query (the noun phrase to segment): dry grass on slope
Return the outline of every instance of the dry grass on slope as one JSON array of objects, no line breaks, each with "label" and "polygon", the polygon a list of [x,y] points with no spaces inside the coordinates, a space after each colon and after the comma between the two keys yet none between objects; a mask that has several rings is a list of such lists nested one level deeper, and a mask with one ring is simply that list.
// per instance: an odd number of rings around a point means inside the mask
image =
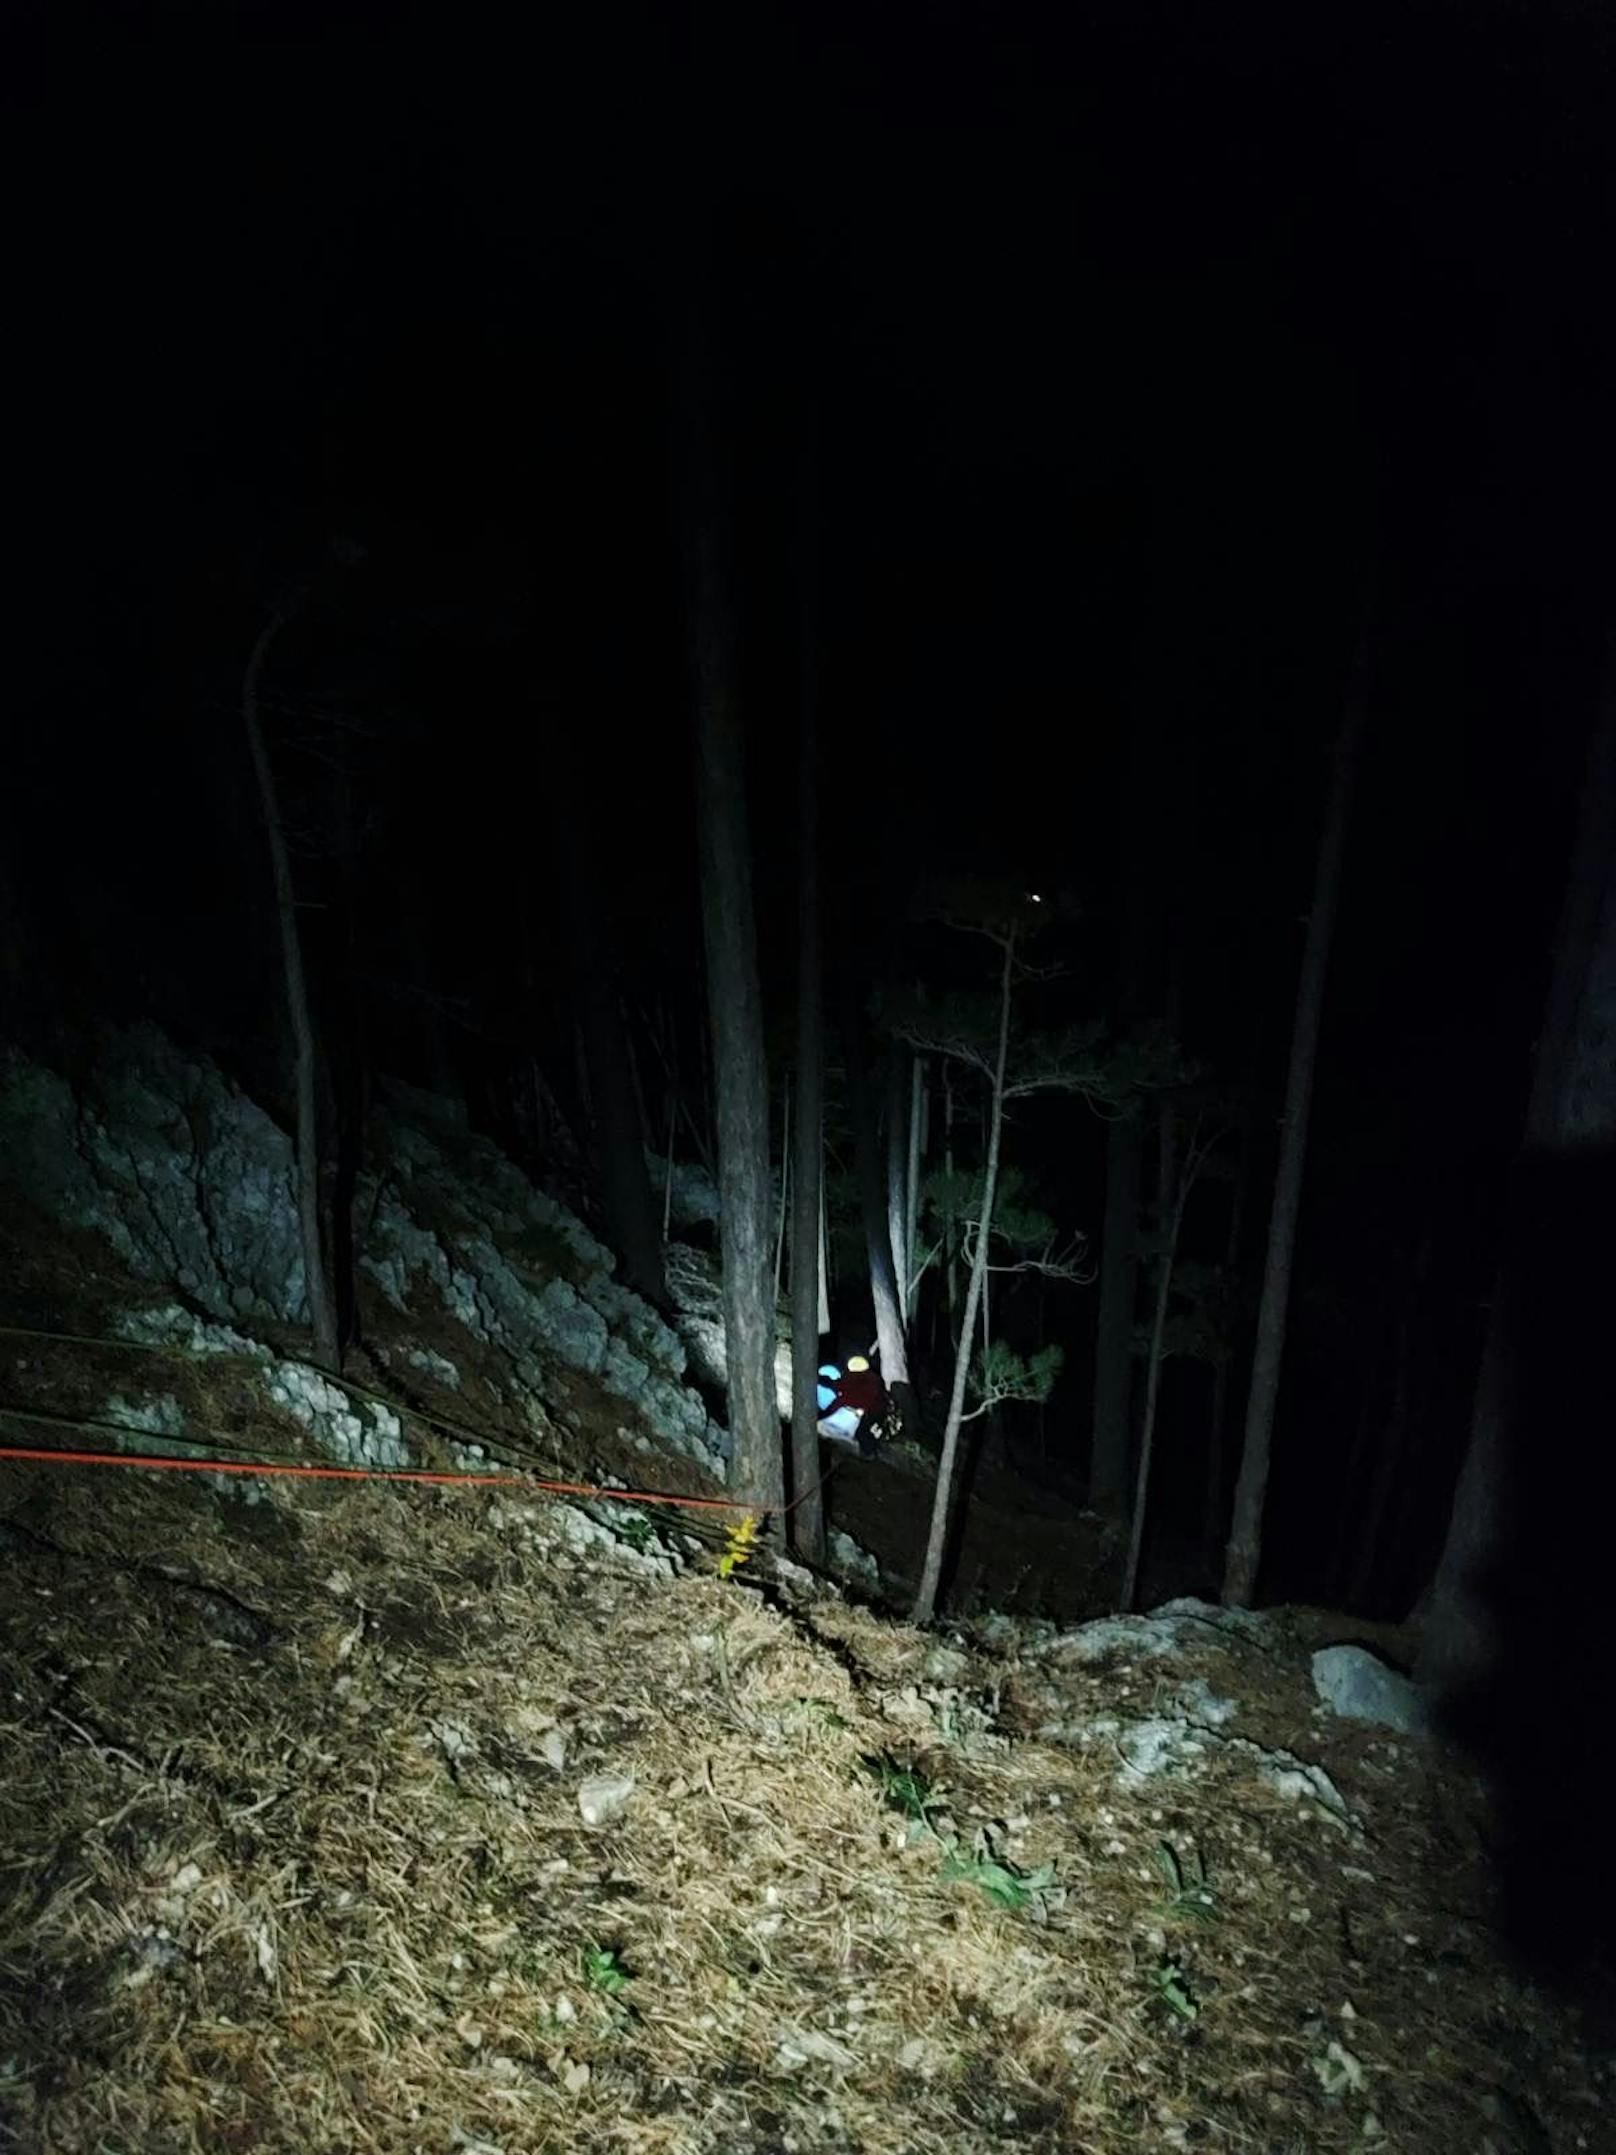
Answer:
[{"label": "dry grass on slope", "polygon": [[[1326,1760],[1358,1818],[1351,1828],[1261,1788],[1233,1753],[1198,1776],[1126,1787],[1113,1751],[1040,1737],[1056,1689],[1067,1717],[1147,1707],[1156,1675],[1123,1662],[1077,1674],[923,1636],[824,1594],[796,1606],[714,1575],[704,1551],[678,1576],[634,1546],[593,1543],[565,1507],[483,1494],[281,1485],[252,1505],[181,1475],[0,1468],[6,1677],[0,1805],[0,2127],[19,2147],[55,2151],[666,2151],[858,2150],[883,2155],[990,2149],[1454,2150],[1543,2146],[1598,2148],[1594,2091],[1557,2021],[1508,1980],[1489,1952],[1468,1830],[1403,1751],[1312,1725],[1297,1670],[1208,1666],[1213,1679]],[[606,1773],[633,1778],[621,1811],[589,1824],[579,1790]]]}]

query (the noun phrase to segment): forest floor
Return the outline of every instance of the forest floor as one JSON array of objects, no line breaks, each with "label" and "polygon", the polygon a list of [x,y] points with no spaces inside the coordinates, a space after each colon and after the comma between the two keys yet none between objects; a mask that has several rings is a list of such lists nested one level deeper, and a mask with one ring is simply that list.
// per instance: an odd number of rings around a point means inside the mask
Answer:
[{"label": "forest floor", "polygon": [[[1336,1720],[1314,1696],[1308,1651],[1374,1630],[1308,1611],[1085,1626],[1008,1613],[1016,1576],[1089,1532],[1077,1515],[1029,1513],[1015,1476],[977,1478],[963,1549],[973,1600],[1003,1602],[923,1633],[762,1550],[722,1577],[723,1515],[565,1500],[527,1486],[441,1488],[2,1460],[0,1484],[0,2144],[57,2155],[518,2155],[618,2149],[653,2155],[967,2155],[998,2148],[1100,2155],[1149,2147],[1263,2155],[1599,2155],[1615,2146],[1616,2062],[1506,1963],[1495,1938],[1488,1812],[1472,1775],[1435,1746]],[[171,1356],[143,1377],[107,1335],[135,1292],[99,1245],[35,1231],[13,1207],[0,1217],[9,1333],[0,1340],[6,1442],[70,1444],[75,1422],[143,1401],[248,1458],[316,1456],[239,1358]],[[608,1400],[556,1375],[554,1467],[698,1491],[692,1463],[647,1455]],[[924,1506],[923,1460],[839,1465],[831,1513],[903,1575]],[[383,1386],[431,1336],[427,1314],[389,1340],[375,1311],[368,1373]],[[468,1364],[457,1412],[495,1396]],[[1076,1608],[1104,1605],[1097,1569]]]},{"label": "forest floor", "polygon": [[[1001,1618],[945,1634],[915,1632],[762,1555],[726,1580],[701,1535],[518,1492],[296,1482],[224,1484],[190,1473],[0,1465],[0,1630],[6,1666],[0,1810],[0,2140],[61,2155],[266,2149],[325,2155],[621,2149],[674,2155],[1189,2149],[1296,2155],[1610,2149],[1614,2086],[1567,2016],[1510,1974],[1492,1942],[1483,1813],[1474,1787],[1431,1750],[1326,1717],[1284,1624],[1244,1636],[1218,1628],[1170,1659],[1123,1626],[1101,1641]],[[1146,1769],[1133,1737],[1199,1702],[1198,1743]]]}]

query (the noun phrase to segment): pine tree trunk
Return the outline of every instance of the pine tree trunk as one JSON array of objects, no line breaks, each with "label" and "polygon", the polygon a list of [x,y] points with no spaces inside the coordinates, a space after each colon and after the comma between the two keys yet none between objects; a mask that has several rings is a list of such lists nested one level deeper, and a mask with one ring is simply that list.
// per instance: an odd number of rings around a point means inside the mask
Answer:
[{"label": "pine tree trunk", "polygon": [[720,1233],[733,1479],[739,1490],[776,1516],[783,1504],[783,1456],[774,1382],[775,1325],[770,1293],[770,1201],[768,1089],[756,947],[741,728],[735,690],[735,637],[720,539],[722,524],[714,443],[707,429],[701,358],[692,351],[684,417],[690,461],[683,509],[687,619],[695,713],[698,835],[720,1205]]},{"label": "pine tree trunk", "polygon": [[1364,720],[1362,683],[1353,680],[1335,752],[1326,822],[1319,849],[1293,1028],[1283,1119],[1242,1455],[1225,1562],[1223,1601],[1230,1606],[1249,1606],[1254,1594],[1261,1553],[1262,1527],[1306,1150],[1307,1130],[1327,968],[1340,889],[1350,802]]},{"label": "pine tree trunk", "polygon": [[907,1222],[908,1092],[905,1076],[903,1049],[895,1042],[889,1052],[887,1098],[886,1161],[888,1234],[893,1256],[894,1286],[906,1333],[910,1316],[911,1284],[908,1267]]},{"label": "pine tree trunk", "polygon": [[987,1151],[978,1226],[938,1471],[923,1571],[911,1618],[916,1625],[930,1623],[935,1611],[949,1526],[954,1475],[964,1411],[964,1399],[978,1312],[987,1275],[990,1240],[999,1169],[1015,943],[1014,931],[1006,936],[1000,988],[1000,1022],[990,1102]]},{"label": "pine tree trunk", "polygon": [[823,1169],[823,1138],[821,1137],[820,1157],[821,1165],[819,1196],[818,1235],[818,1269],[819,1287],[818,1310],[818,1334],[821,1339],[829,1333],[831,1325],[830,1300],[830,1265],[828,1231]]},{"label": "pine tree trunk", "polygon": [[806,1562],[822,1566],[825,1556],[824,1507],[820,1487],[817,1386],[821,1308],[826,1294],[821,1270],[823,1087],[823,1012],[819,908],[818,801],[815,652],[816,625],[811,574],[814,558],[810,532],[804,538],[798,814],[798,923],[797,1040],[791,1234],[792,1412],[792,1543]]},{"label": "pine tree trunk", "polygon": [[843,1012],[849,1110],[854,1132],[856,1163],[865,1232],[871,1296],[883,1379],[904,1427],[912,1425],[913,1409],[903,1319],[896,1284],[886,1203],[885,1180],[865,1065],[859,1015],[849,997]]},{"label": "pine tree trunk", "polygon": [[782,1097],[782,1114],[779,1191],[773,1265],[773,1299],[777,1311],[782,1291],[787,1234],[791,1216],[791,1167],[792,1145],[791,1104],[793,1086],[793,1074],[788,1070]]},{"label": "pine tree trunk", "polygon": [[904,1273],[907,1282],[904,1309],[906,1325],[914,1325],[918,1285],[916,1274],[920,1183],[925,1140],[926,1100],[924,1058],[917,1053],[912,1058],[906,1173],[904,1235],[905,1248]]},{"label": "pine tree trunk", "polygon": [[339,1327],[326,1263],[321,1201],[318,1114],[318,1050],[305,979],[290,862],[279,812],[277,791],[259,716],[259,687],[270,647],[287,619],[277,608],[252,648],[243,683],[243,716],[261,804],[274,881],[287,1008],[294,1048],[295,1138],[299,1220],[314,1360],[328,1370],[339,1368]]},{"label": "pine tree trunk", "polygon": [[366,1144],[369,1054],[366,1036],[360,925],[363,905],[359,826],[354,811],[351,772],[339,763],[336,784],[342,902],[344,1001],[333,1088],[335,1157],[330,1208],[331,1230],[330,1275],[339,1342],[344,1350],[358,1344],[360,1317],[357,1284],[359,1245],[359,1196]]}]

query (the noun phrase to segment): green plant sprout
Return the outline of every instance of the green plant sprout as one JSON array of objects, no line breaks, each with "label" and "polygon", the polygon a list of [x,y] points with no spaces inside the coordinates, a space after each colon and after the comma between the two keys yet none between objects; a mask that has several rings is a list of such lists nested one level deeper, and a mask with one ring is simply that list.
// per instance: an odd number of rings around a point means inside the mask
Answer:
[{"label": "green plant sprout", "polygon": [[617,2003],[622,2002],[629,1983],[632,1979],[621,1963],[615,1949],[590,1946],[584,1950],[582,1957],[582,1974],[587,1987],[608,2000]]},{"label": "green plant sprout", "polygon": [[1214,1893],[1209,1885],[1204,1863],[1198,1851],[1192,1848],[1182,1859],[1169,1842],[1161,1840],[1152,1852],[1155,1865],[1167,1889],[1168,1897],[1154,1904],[1151,1912],[1160,1921],[1189,1921],[1208,1924],[1217,1920],[1221,1913]]},{"label": "green plant sprout", "polygon": [[966,1855],[955,1849],[944,1861],[939,1875],[946,1881],[966,1882],[975,1886],[994,1904],[1011,1912],[1018,1912],[1032,1905],[1055,1882],[1054,1864],[1044,1864],[1029,1872],[1008,1861],[990,1854]]},{"label": "green plant sprout", "polygon": [[1156,1994],[1175,2016],[1186,2023],[1193,2022],[1198,2015],[1199,2005],[1190,1992],[1184,1969],[1175,1958],[1166,1957],[1153,1970],[1152,1981]]},{"label": "green plant sprout", "polygon": [[887,1804],[921,1826],[931,1830],[930,1812],[941,1807],[944,1790],[922,1770],[912,1765],[904,1765],[890,1754],[884,1752],[867,1756],[861,1761],[876,1781]]}]

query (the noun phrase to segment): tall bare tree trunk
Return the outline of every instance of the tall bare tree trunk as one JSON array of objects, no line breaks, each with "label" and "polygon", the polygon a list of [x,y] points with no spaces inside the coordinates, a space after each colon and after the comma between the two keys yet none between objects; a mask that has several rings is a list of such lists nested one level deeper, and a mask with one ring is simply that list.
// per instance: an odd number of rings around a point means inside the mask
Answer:
[{"label": "tall bare tree trunk", "polygon": [[243,680],[242,709],[271,858],[288,1014],[294,1048],[295,1136],[299,1217],[307,1300],[316,1361],[330,1370],[339,1368],[340,1346],[337,1312],[326,1261],[321,1204],[318,1115],[318,1049],[305,980],[293,882],[275,782],[259,715],[260,686],[270,648],[289,617],[279,606],[270,615],[251,652]]},{"label": "tall bare tree trunk", "polygon": [[905,1052],[899,1042],[890,1046],[887,1078],[886,1181],[888,1236],[892,1250],[895,1289],[906,1332],[911,1310],[911,1284],[906,1226],[907,1218],[908,1099],[909,1088],[905,1081]]},{"label": "tall bare tree trunk", "polygon": [[820,1158],[821,1164],[818,1222],[818,1334],[822,1338],[829,1332],[831,1325],[830,1302],[830,1266],[828,1232],[823,1169],[823,1139],[821,1138]]},{"label": "tall bare tree trunk", "polygon": [[904,1230],[905,1317],[907,1326],[914,1325],[918,1286],[916,1275],[921,1171],[926,1138],[927,1102],[925,1057],[917,1053],[912,1058],[906,1172]]},{"label": "tall bare tree trunk", "polygon": [[365,1155],[369,1065],[360,935],[364,884],[360,856],[359,822],[354,809],[352,773],[346,761],[339,759],[335,781],[342,902],[343,1010],[334,1058],[334,1155],[328,1216],[330,1224],[329,1275],[340,1348],[350,1348],[359,1342],[360,1314],[357,1290],[360,1222],[358,1195]]},{"label": "tall bare tree trunk", "polygon": [[1352,681],[1335,750],[1327,814],[1319,848],[1294,1021],[1279,1152],[1241,1462],[1226,1553],[1222,1600],[1230,1606],[1248,1606],[1254,1594],[1261,1553],[1262,1527],[1305,1157],[1308,1123],[1328,961],[1339,898],[1350,804],[1365,715],[1365,690],[1360,667]]},{"label": "tall bare tree trunk", "polygon": [[773,1267],[773,1292],[776,1309],[780,1299],[784,1275],[784,1265],[788,1228],[791,1218],[791,1177],[792,1131],[791,1122],[792,1074],[788,1071],[782,1097],[782,1118],[779,1197]]},{"label": "tall bare tree trunk", "polygon": [[857,1173],[864,1223],[871,1296],[883,1378],[901,1422],[906,1429],[913,1423],[913,1394],[910,1382],[903,1315],[896,1284],[882,1160],[864,1058],[864,1046],[858,1010],[849,996],[843,1010],[849,1112],[853,1124]]},{"label": "tall bare tree trunk", "polygon": [[1000,1019],[989,1109],[987,1150],[978,1226],[938,1471],[923,1571],[912,1614],[915,1624],[930,1623],[935,1611],[948,1532],[955,1467],[964,1412],[964,1399],[978,1313],[987,1275],[989,1249],[999,1169],[1014,959],[1015,934],[1013,929],[1004,937],[1000,995]]},{"label": "tall bare tree trunk", "polygon": [[825,1291],[821,1261],[823,1209],[823,1010],[819,905],[815,543],[806,485],[802,521],[801,689],[799,722],[797,1043],[791,1233],[792,1415],[792,1541],[797,1553],[810,1563],[823,1564],[825,1553],[824,1507],[820,1489],[817,1389],[818,1348]]},{"label": "tall bare tree trunk", "polygon": [[[822,1566],[825,1556],[824,1506],[820,1486],[817,1385],[823,1292],[821,1249],[822,1040],[818,968],[819,960],[817,918],[807,916],[810,905],[817,911],[816,894],[799,896],[798,1046],[791,1235],[791,1322],[793,1382],[791,1437],[791,1537],[794,1550],[807,1562]],[[812,839],[814,816],[811,807],[802,816],[804,843]]]},{"label": "tall bare tree trunk", "polygon": [[774,1382],[775,1323],[770,1287],[769,1099],[757,960],[741,728],[735,688],[735,636],[721,536],[725,528],[703,368],[706,356],[692,339],[683,421],[688,460],[683,511],[687,624],[695,714],[698,832],[717,1147],[728,1397],[735,1482],[745,1494],[776,1515],[783,1505],[783,1456]]}]

